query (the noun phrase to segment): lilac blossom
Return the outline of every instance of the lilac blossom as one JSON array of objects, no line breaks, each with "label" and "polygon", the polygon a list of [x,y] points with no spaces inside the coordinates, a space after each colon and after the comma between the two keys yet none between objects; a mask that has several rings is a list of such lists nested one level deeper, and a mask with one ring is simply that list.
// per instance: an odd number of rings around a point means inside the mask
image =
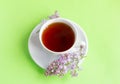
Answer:
[{"label": "lilac blossom", "polygon": [[55,59],[51,64],[50,63],[46,70],[45,75],[46,73],[46,76],[56,75],[60,76],[60,77],[65,75],[66,73],[70,72],[71,76],[74,76],[72,77],[77,76],[78,76],[78,71],[82,69],[81,68],[79,65],[80,60],[82,59],[84,54],[82,53],[84,49],[85,45],[80,45],[80,48],[78,49],[76,49],[76,51],[63,54],[59,54],[59,57],[56,61]]}]

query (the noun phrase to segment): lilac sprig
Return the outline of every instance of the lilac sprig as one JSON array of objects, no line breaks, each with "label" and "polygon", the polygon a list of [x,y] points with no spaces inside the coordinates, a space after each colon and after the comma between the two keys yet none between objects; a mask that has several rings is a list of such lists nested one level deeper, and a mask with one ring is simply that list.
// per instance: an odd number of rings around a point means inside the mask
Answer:
[{"label": "lilac sprig", "polygon": [[78,74],[77,75],[77,70],[79,70],[79,66],[78,65],[80,57],[81,56],[77,56],[77,54],[73,53],[67,53],[65,54],[61,54],[59,59],[58,59],[54,61],[47,67],[46,73],[47,77],[49,75],[55,75],[62,76],[68,72],[70,71],[71,75],[73,76],[77,76]]},{"label": "lilac sprig", "polygon": [[83,50],[84,52],[84,47],[86,46],[82,45],[81,45],[79,50],[75,51],[76,52],[71,52],[63,54],[60,54],[58,59],[53,61],[47,68],[45,73],[47,77],[48,76],[54,75],[63,76],[67,73],[70,72],[71,76],[78,76],[78,72],[81,68],[79,65],[79,61],[80,63],[81,59],[83,59],[84,55]]},{"label": "lilac sprig", "polygon": [[60,16],[60,15],[57,10],[56,12],[55,10],[54,14],[53,14],[50,16],[47,17],[50,19],[59,18]]}]

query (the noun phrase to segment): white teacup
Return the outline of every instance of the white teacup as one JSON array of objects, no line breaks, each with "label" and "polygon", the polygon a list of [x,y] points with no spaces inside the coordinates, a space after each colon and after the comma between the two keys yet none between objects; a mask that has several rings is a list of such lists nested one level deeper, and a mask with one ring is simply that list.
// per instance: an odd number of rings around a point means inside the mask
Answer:
[{"label": "white teacup", "polygon": [[[66,19],[62,18],[54,18],[56,19],[51,19],[45,22],[42,26],[39,33],[39,39],[42,46],[45,51],[52,54],[57,54],[55,55],[59,54],[63,54],[66,53],[70,51],[75,47],[81,45],[76,42],[77,40],[76,41],[77,37],[77,30],[75,25],[74,27],[74,24],[70,21]],[[47,27],[48,26],[51,24],[56,23],[56,22],[60,22],[66,24],[73,30],[75,38],[73,45],[68,49],[64,51],[60,52],[53,51],[47,48],[44,44],[42,40],[42,36],[43,32]]]}]

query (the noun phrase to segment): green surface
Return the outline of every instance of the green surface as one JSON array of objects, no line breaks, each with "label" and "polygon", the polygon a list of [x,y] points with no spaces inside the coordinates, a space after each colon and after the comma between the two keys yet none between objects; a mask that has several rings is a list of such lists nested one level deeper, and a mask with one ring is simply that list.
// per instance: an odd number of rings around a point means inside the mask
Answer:
[{"label": "green surface", "polygon": [[[118,0],[0,0],[0,84],[120,84],[120,30],[120,1]],[[35,26],[44,18],[53,13],[56,9],[57,10],[59,11],[62,17],[70,19],[76,22],[82,26],[86,33],[88,37],[89,47],[88,56],[85,60],[82,66],[83,66],[83,70],[80,72],[78,77],[74,78],[73,78],[68,75],[62,78],[56,77],[45,77],[43,73],[44,71],[35,64],[30,57],[27,46],[28,36],[29,38],[30,33]]]}]

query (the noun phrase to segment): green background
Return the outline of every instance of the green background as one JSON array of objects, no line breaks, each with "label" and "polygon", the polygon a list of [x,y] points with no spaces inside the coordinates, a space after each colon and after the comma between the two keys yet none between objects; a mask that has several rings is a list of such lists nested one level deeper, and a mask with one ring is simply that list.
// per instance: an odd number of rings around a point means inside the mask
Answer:
[{"label": "green background", "polygon": [[[0,84],[120,84],[120,0],[0,0]],[[60,78],[55,76],[51,77],[47,77],[43,75],[44,71],[35,64],[30,57],[27,46],[28,42],[28,38],[32,30],[41,20],[52,14],[55,10],[59,11],[62,17],[70,19],[81,25],[87,34],[89,46],[88,54],[83,64],[82,63],[83,69],[83,70],[79,72],[79,76],[75,78],[74,78],[69,75],[64,76],[66,77]]]}]

